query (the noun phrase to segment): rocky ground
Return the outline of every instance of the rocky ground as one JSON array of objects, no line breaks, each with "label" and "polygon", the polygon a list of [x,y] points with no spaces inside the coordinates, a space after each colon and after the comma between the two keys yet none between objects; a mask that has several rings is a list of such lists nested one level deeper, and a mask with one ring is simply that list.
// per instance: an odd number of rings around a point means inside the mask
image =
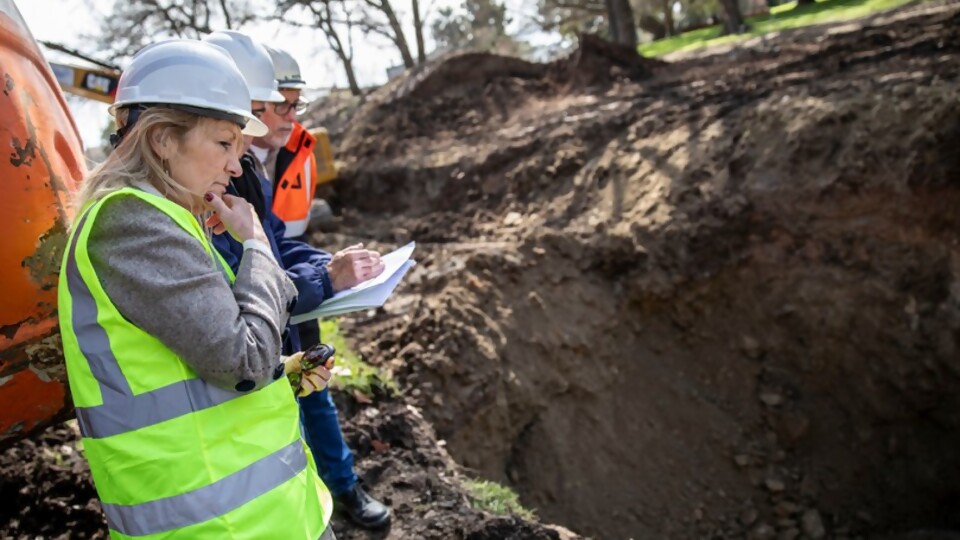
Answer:
[{"label": "rocky ground", "polygon": [[[393,373],[403,393],[362,402],[339,395],[346,431],[366,483],[397,513],[392,529],[371,535],[336,522],[341,538],[576,538],[551,522],[594,538],[947,539],[960,537],[960,430],[960,364],[956,359],[960,325],[959,178],[960,174],[960,4],[926,3],[860,21],[789,32],[717,55],[703,54],[668,64],[640,59],[590,39],[566,60],[543,66],[486,55],[455,56],[383,87],[331,131],[344,167],[329,196],[339,216],[336,230],[313,235],[314,243],[332,249],[360,239],[384,250],[416,239],[418,264],[384,309],[345,318],[341,326],[366,360]],[[8,537],[102,537],[102,521],[69,425],[7,450],[0,462],[0,490],[9,510],[1,521]],[[496,517],[473,508],[461,485],[467,476],[483,476],[513,487],[540,521]]]}]

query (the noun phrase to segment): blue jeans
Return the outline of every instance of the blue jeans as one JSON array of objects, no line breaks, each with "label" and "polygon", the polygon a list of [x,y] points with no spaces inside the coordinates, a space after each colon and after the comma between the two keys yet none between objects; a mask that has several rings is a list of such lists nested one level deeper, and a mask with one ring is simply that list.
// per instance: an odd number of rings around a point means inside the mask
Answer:
[{"label": "blue jeans", "polygon": [[313,453],[321,478],[334,497],[343,494],[354,486],[358,480],[353,467],[354,462],[352,453],[345,443],[340,427],[337,410],[328,389],[300,398],[301,419],[304,429],[305,440]]}]

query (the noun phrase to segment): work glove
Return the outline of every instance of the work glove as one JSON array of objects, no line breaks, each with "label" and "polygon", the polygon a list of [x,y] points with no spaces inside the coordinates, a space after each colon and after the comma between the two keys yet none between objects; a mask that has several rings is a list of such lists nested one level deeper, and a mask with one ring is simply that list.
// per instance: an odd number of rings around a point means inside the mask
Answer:
[{"label": "work glove", "polygon": [[330,370],[335,362],[333,347],[323,344],[319,344],[305,351],[282,357],[282,361],[284,365],[284,371],[296,396],[303,397],[324,389],[332,376]]}]

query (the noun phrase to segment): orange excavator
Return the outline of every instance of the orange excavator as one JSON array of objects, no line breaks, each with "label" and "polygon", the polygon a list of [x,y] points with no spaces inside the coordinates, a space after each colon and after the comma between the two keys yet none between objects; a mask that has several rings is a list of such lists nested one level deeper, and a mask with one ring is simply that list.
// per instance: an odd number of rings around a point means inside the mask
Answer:
[{"label": "orange excavator", "polygon": [[71,217],[70,197],[85,173],[85,161],[79,132],[54,74],[12,0],[0,0],[0,71],[2,75],[0,102],[0,146],[3,150],[0,181],[0,340],[0,447],[31,432],[66,418],[70,413],[69,397],[57,320],[57,279]]}]

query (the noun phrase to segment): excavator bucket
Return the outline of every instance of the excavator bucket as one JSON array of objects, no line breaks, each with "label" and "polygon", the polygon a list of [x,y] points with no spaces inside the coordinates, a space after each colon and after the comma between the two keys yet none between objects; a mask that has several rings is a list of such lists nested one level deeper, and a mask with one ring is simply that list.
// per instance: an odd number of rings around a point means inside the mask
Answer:
[{"label": "excavator bucket", "polygon": [[79,133],[56,79],[12,0],[0,0],[0,161],[0,296],[0,448],[35,430],[66,418],[70,413],[68,390],[57,319],[57,277],[66,242],[71,213],[70,206],[71,195],[86,172]]}]

